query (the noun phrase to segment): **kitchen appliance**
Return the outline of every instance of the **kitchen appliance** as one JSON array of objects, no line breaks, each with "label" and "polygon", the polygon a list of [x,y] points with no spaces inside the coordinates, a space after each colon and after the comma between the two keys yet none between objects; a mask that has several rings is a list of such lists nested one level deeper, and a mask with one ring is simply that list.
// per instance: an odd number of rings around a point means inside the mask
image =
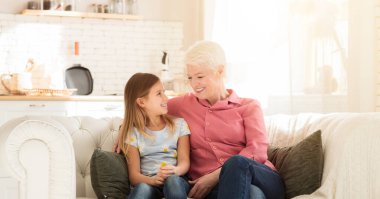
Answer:
[{"label": "kitchen appliance", "polygon": [[88,95],[92,93],[93,89],[93,79],[90,70],[84,67],[79,64],[75,64],[74,66],[67,69],[66,68],[65,75],[66,87],[69,88],[77,89],[77,91],[73,94],[80,95]]},{"label": "kitchen appliance", "polygon": [[171,77],[169,69],[169,60],[168,53],[165,51],[163,51],[163,54],[161,62],[161,68],[160,75],[161,81],[166,82],[170,81],[171,79]]}]

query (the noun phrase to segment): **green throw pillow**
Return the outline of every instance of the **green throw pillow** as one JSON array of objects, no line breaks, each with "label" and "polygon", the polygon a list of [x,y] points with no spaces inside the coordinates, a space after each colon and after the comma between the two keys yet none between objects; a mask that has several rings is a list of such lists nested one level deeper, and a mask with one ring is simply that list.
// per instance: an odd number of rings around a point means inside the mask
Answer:
[{"label": "green throw pillow", "polygon": [[318,130],[294,146],[281,148],[268,147],[268,158],[274,165],[283,179],[286,190],[286,198],[290,198],[304,194],[310,194],[320,187],[321,183],[323,168],[323,154],[321,136],[321,131]]},{"label": "green throw pillow", "polygon": [[117,199],[125,199],[129,193],[130,189],[129,185],[128,172],[125,157],[120,154],[112,152],[104,151],[100,149],[95,149],[91,158],[90,167],[91,180],[92,186],[98,198]]}]

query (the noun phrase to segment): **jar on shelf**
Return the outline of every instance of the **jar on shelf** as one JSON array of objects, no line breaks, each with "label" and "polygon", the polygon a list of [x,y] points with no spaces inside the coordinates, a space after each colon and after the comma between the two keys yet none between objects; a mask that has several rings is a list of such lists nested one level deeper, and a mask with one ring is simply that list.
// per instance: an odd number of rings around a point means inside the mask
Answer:
[{"label": "jar on shelf", "polygon": [[40,2],[36,1],[28,1],[27,4],[27,9],[36,10],[40,9]]},{"label": "jar on shelf", "polygon": [[137,15],[138,13],[138,0],[126,0],[127,2],[127,10],[126,14],[133,15]]},{"label": "jar on shelf", "polygon": [[111,13],[120,14],[124,14],[124,0],[111,0],[109,6],[109,12]]},{"label": "jar on shelf", "polygon": [[42,8],[44,10],[55,10],[66,11],[70,11],[74,10],[74,0],[43,0],[42,5],[43,5]]},{"label": "jar on shelf", "polygon": [[58,4],[57,1],[53,0],[43,0],[42,5],[41,9],[42,8],[44,10],[53,10],[57,9]]},{"label": "jar on shelf", "polygon": [[60,9],[58,10],[67,11],[73,11],[74,9],[73,10],[74,5],[74,1],[72,0],[58,0],[59,7]]}]

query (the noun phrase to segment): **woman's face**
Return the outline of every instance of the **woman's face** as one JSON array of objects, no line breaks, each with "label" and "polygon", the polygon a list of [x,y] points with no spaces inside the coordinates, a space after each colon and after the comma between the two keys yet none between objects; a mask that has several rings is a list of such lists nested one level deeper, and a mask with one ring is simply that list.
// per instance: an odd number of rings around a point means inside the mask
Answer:
[{"label": "woman's face", "polygon": [[187,74],[189,83],[193,90],[195,95],[197,98],[212,101],[218,97],[221,89],[220,86],[220,75],[215,70],[210,67],[195,65],[188,64],[187,67]]}]

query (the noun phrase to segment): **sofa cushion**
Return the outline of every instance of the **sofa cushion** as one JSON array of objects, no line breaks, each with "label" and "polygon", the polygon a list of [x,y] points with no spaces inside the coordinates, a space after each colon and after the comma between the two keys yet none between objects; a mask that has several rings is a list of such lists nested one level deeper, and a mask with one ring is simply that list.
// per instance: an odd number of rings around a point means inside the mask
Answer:
[{"label": "sofa cushion", "polygon": [[128,195],[130,190],[128,176],[128,172],[126,162],[124,156],[120,154],[112,152],[104,151],[100,149],[95,149],[91,158],[90,164],[91,182],[93,188],[98,198],[124,198]]},{"label": "sofa cushion", "polygon": [[321,186],[321,182],[323,169],[323,154],[321,136],[321,131],[318,130],[294,146],[279,148],[269,147],[268,152],[268,158],[274,165],[283,179],[286,190],[286,198],[291,198],[299,195],[312,193]]}]

